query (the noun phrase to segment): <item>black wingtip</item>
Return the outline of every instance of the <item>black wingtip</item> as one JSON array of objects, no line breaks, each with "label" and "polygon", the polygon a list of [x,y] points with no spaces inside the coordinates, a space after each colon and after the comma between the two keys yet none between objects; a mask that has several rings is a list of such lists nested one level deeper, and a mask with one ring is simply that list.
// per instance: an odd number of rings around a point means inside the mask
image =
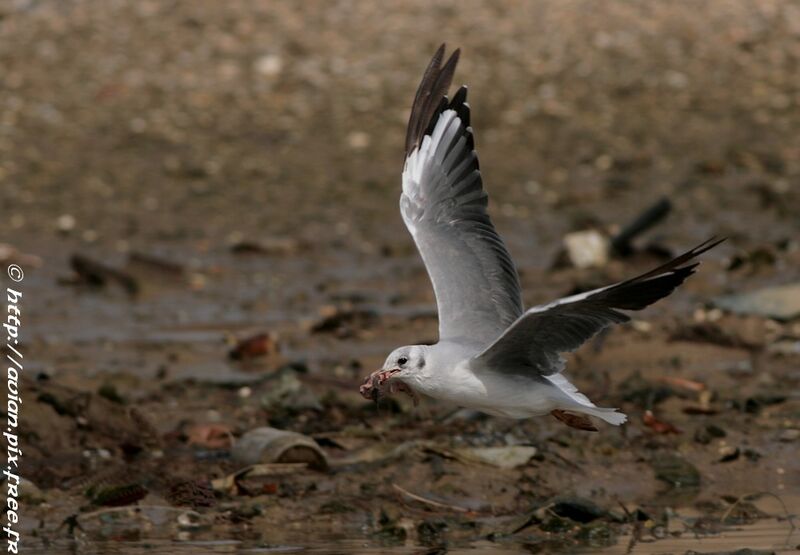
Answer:
[{"label": "black wingtip", "polygon": [[721,237],[718,240],[716,236],[712,236],[704,242],[692,249],[693,256],[697,256],[706,252],[720,244],[724,242],[729,238],[725,237]]},{"label": "black wingtip", "polygon": [[447,107],[447,103],[442,103],[442,99],[445,99],[453,77],[460,55],[460,49],[454,50],[444,62],[446,46],[443,42],[433,56],[424,73],[413,102],[409,119],[405,145],[406,155],[419,145],[431,125],[431,123],[442,109]]},{"label": "black wingtip", "polygon": [[726,238],[711,237],[688,251],[674,258],[665,264],[643,274],[615,285],[606,291],[600,293],[612,307],[627,310],[640,310],[673,292],[679,286],[690,276],[694,273],[701,262],[692,260],[723,242]]},{"label": "black wingtip", "polygon": [[647,279],[679,268],[691,260],[715,247],[725,241],[727,237],[717,239],[716,235],[701,243],[664,264],[629,281]]}]

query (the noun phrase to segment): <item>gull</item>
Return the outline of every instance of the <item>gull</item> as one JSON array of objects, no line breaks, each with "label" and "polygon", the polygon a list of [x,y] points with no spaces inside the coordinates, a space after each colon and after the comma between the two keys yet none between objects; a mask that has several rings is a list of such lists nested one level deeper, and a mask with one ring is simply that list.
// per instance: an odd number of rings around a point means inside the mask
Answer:
[{"label": "gull", "polygon": [[711,239],[651,271],[619,283],[524,310],[517,270],[487,211],[488,202],[475,151],[466,86],[462,86],[450,100],[447,95],[461,51],[457,50],[444,62],[445,44],[441,45],[432,58],[414,98],[405,142],[406,156],[402,176],[401,215],[419,251],[433,285],[439,317],[439,342],[433,345],[413,345],[397,348],[388,356],[382,368],[367,377],[359,392],[369,400],[400,391],[417,401],[419,393],[492,415],[519,419],[550,414],[573,428],[597,431],[589,417],[595,417],[613,425],[622,425],[628,417],[617,409],[596,406],[564,376],[565,353],[570,353],[606,327],[631,320],[623,311],[640,310],[673,292],[699,265],[693,259],[723,241]]}]

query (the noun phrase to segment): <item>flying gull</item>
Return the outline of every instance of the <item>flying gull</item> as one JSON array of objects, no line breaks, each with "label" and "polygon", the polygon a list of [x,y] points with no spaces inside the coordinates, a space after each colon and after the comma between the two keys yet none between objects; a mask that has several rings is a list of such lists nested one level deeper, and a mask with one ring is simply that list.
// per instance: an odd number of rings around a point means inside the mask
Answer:
[{"label": "flying gull", "polygon": [[596,406],[563,375],[565,361],[562,354],[574,351],[602,329],[631,319],[623,311],[640,310],[669,294],[693,273],[699,263],[692,260],[722,241],[711,239],[655,269],[626,281],[524,310],[519,279],[514,264],[487,211],[488,197],[485,192],[474,146],[466,86],[462,86],[449,101],[447,95],[459,57],[458,49],[444,62],[445,44],[440,47],[427,67],[416,94],[408,125],[400,204],[401,215],[418,248],[434,287],[439,317],[439,342],[434,345],[414,345],[397,348],[387,358],[382,369],[369,375],[359,390],[369,400],[402,390],[416,401],[419,393],[494,415],[518,419],[551,414],[571,427],[596,431],[588,415],[619,426],[628,418],[616,409]]}]

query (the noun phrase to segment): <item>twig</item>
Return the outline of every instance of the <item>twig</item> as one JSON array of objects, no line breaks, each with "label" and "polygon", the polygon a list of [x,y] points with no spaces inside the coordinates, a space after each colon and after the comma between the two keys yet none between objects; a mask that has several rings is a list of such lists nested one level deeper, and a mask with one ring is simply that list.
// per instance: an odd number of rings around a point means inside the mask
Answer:
[{"label": "twig", "polygon": [[641,535],[641,524],[622,502],[623,501],[617,500],[617,502],[625,513],[626,517],[633,525],[633,529],[630,541],[625,551],[625,555],[630,555],[638,542],[639,542]]},{"label": "twig", "polygon": [[450,505],[429,499],[415,494],[407,490],[396,484],[392,484],[392,487],[401,493],[416,501],[439,508],[453,510],[464,513],[470,512],[468,509],[454,505]]},{"label": "twig", "polygon": [[726,511],[720,521],[723,526],[725,521],[736,506],[743,501],[750,499],[754,500],[762,496],[770,496],[776,499],[781,505],[785,514],[785,518],[790,527],[784,543],[788,543],[792,535],[797,528],[793,520],[794,519],[793,515],[789,513],[788,509],[784,501],[778,495],[768,491],[745,494],[739,497]]},{"label": "twig", "polygon": [[663,197],[643,212],[633,221],[624,227],[611,241],[611,249],[622,256],[627,256],[631,254],[633,250],[630,244],[633,239],[659,222],[668,214],[671,209],[671,204],[668,198]]}]

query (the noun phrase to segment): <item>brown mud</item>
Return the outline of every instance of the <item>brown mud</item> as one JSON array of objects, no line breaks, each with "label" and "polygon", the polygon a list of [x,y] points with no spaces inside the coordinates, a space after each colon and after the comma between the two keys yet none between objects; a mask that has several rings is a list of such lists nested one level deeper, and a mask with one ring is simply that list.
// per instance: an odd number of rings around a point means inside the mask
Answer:
[{"label": "brown mud", "polygon": [[[26,365],[22,407],[25,544],[30,552],[267,553],[300,551],[318,553],[715,552],[743,548],[789,553],[800,543],[792,517],[800,511],[800,321],[724,312],[712,306],[714,297],[800,281],[800,11],[793,2],[421,2],[20,1],[0,4],[0,240],[17,249],[2,251],[25,267],[22,332]],[[576,431],[549,417],[519,422],[476,415],[426,399],[415,409],[406,397],[371,405],[359,396],[358,385],[398,345],[436,340],[436,311],[429,281],[397,211],[405,117],[421,70],[441,40],[464,49],[456,81],[469,83],[477,145],[494,219],[518,264],[527,305],[625,278],[715,234],[730,240],[704,256],[699,272],[671,297],[587,345],[569,359],[568,374],[597,404],[620,407],[632,420],[620,429],[598,423],[599,433]],[[591,270],[556,263],[565,233],[591,228],[612,235],[663,196],[673,208],[661,224],[634,241],[636,253]],[[267,426],[312,437],[328,464],[264,464],[245,472],[232,447],[249,430]]]}]

